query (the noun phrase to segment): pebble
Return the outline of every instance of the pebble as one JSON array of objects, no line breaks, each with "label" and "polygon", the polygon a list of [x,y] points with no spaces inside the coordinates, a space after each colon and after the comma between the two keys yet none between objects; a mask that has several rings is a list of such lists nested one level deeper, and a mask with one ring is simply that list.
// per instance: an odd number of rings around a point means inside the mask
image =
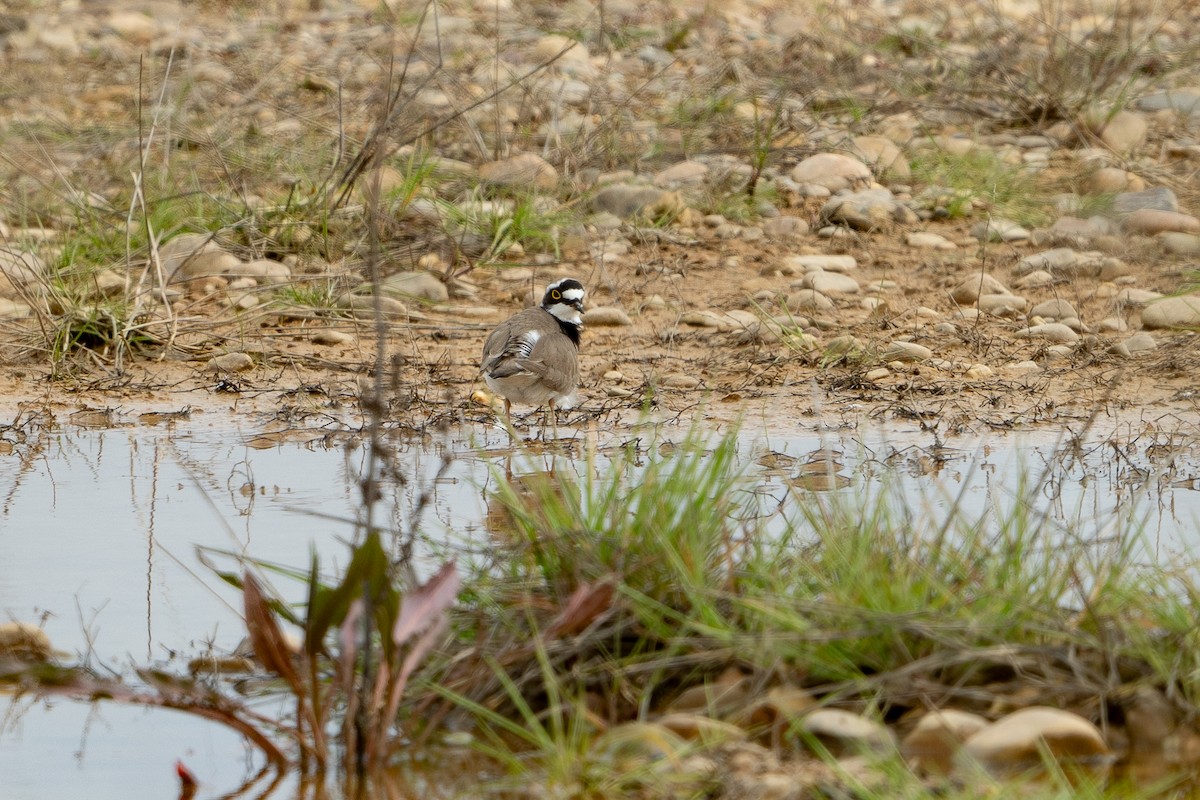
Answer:
[{"label": "pebble", "polygon": [[701,382],[700,379],[692,375],[681,373],[671,373],[664,376],[660,381],[660,385],[667,388],[688,389],[693,389],[699,386]]},{"label": "pebble", "polygon": [[831,223],[845,226],[853,230],[869,232],[881,229],[892,223],[905,224],[915,224],[918,220],[915,212],[899,202],[889,190],[881,187],[863,190],[847,194],[836,195],[823,206],[820,212],[821,218]]},{"label": "pebble", "polygon": [[485,163],[479,166],[478,174],[481,180],[490,184],[520,188],[532,186],[537,189],[548,190],[556,187],[559,179],[557,170],[540,156],[532,153],[524,153],[505,159]]},{"label": "pebble", "polygon": [[909,165],[896,143],[883,136],[864,135],[854,137],[850,144],[850,151],[879,174],[886,174],[905,181],[911,174]]},{"label": "pebble", "polygon": [[1186,295],[1162,299],[1148,305],[1142,310],[1141,319],[1144,328],[1155,329],[1200,328],[1200,295]]},{"label": "pebble", "polygon": [[0,297],[0,319],[24,319],[30,317],[32,310],[28,305],[4,297]]},{"label": "pebble", "polygon": [[974,305],[981,295],[1012,295],[1011,291],[998,280],[989,274],[981,273],[967,278],[956,286],[951,292],[951,297],[958,305]]},{"label": "pebble", "polygon": [[392,319],[403,319],[411,316],[406,306],[400,301],[394,298],[382,296],[377,298],[372,296],[352,294],[347,293],[339,297],[335,304],[337,308],[350,311],[358,318],[369,318],[374,315],[377,304],[383,316]]},{"label": "pebble", "polygon": [[382,293],[387,296],[408,297],[439,303],[447,302],[449,298],[449,292],[444,282],[436,276],[427,272],[402,272],[387,277],[381,284]]},{"label": "pebble", "polygon": [[1130,191],[1140,191],[1145,188],[1144,181],[1134,173],[1115,167],[1102,167],[1087,178],[1085,186],[1087,192],[1094,195],[1103,194],[1114,194]]},{"label": "pebble", "polygon": [[1158,234],[1157,238],[1166,252],[1176,255],[1196,257],[1200,255],[1200,235],[1173,231],[1166,231]]},{"label": "pebble", "polygon": [[824,295],[835,294],[857,294],[860,290],[859,283],[848,275],[820,270],[816,270],[806,273],[800,281],[801,288],[811,289]]},{"label": "pebble", "polygon": [[822,153],[808,157],[798,164],[789,172],[789,177],[798,184],[813,184],[824,188],[832,192],[869,185],[873,179],[872,171],[861,161],[850,156],[837,153]]},{"label": "pebble", "polygon": [[905,240],[910,247],[921,249],[931,249],[941,251],[950,251],[958,249],[957,245],[939,234],[923,231],[911,232],[906,235]]},{"label": "pebble", "polygon": [[913,362],[924,361],[933,357],[933,353],[929,348],[911,342],[901,341],[893,341],[881,352],[881,358],[888,362]]},{"label": "pebble", "polygon": [[210,234],[185,233],[173,238],[159,248],[159,258],[168,282],[178,282],[205,277],[226,275],[227,271],[241,264],[240,259],[225,250],[213,240]]},{"label": "pebble", "polygon": [[798,272],[807,272],[815,270],[822,270],[828,272],[844,272],[857,268],[857,261],[853,256],[843,255],[792,255],[784,258],[780,269],[784,274],[794,274]]},{"label": "pebble", "polygon": [[1117,305],[1123,307],[1127,307],[1132,306],[1137,307],[1144,306],[1153,302],[1161,299],[1163,295],[1154,291],[1131,288],[1126,288],[1118,291],[1114,298]]},{"label": "pebble", "polygon": [[890,730],[880,723],[848,711],[830,708],[819,708],[806,714],[794,725],[802,732],[816,739],[834,756],[867,752],[888,753],[895,749],[895,739]]},{"label": "pebble", "polygon": [[1149,129],[1149,125],[1144,115],[1134,111],[1122,110],[1110,114],[1107,110],[1098,109],[1084,115],[1084,124],[1108,147],[1116,153],[1128,153],[1144,143]]},{"label": "pebble", "polygon": [[1079,335],[1067,325],[1055,322],[1036,325],[1019,330],[1013,335],[1020,338],[1040,339],[1055,343],[1073,343],[1079,340]]},{"label": "pebble", "polygon": [[798,217],[790,216],[778,216],[765,220],[762,224],[762,230],[767,237],[775,241],[801,238],[810,232],[810,226],[806,221]]},{"label": "pebble", "polygon": [[1146,333],[1140,333],[1132,336],[1122,342],[1115,344],[1109,348],[1109,352],[1126,358],[1155,351],[1158,346],[1153,337]]},{"label": "pebble", "polygon": [[701,183],[709,173],[709,168],[706,164],[696,161],[683,161],[661,171],[654,178],[655,185],[659,187],[672,187],[682,185],[691,185]]},{"label": "pebble", "polygon": [[1088,771],[1097,780],[1107,776],[1113,759],[1101,733],[1091,722],[1069,711],[1046,707],[1030,707],[1013,712],[970,736],[963,744],[955,765],[955,773],[961,772],[965,779],[972,769],[979,768],[996,778],[1009,778],[1044,771],[1046,755],[1056,760],[1060,766]]},{"label": "pebble", "polygon": [[233,352],[211,358],[207,366],[208,371],[227,372],[242,372],[252,369],[254,365],[253,359],[248,354],[240,352]]},{"label": "pebble", "polygon": [[1042,270],[1035,270],[1014,281],[1014,287],[1020,289],[1041,288],[1055,284],[1055,278],[1049,272]]},{"label": "pebble", "polygon": [[1078,317],[1078,313],[1069,301],[1056,298],[1038,304],[1029,310],[1029,315],[1055,320],[1062,320],[1066,318]]},{"label": "pebble", "polygon": [[315,344],[326,346],[340,345],[353,343],[356,340],[354,336],[346,332],[333,329],[323,329],[314,332],[309,339]]},{"label": "pebble", "polygon": [[719,329],[723,323],[718,311],[693,311],[685,312],[680,318],[680,323],[694,327],[711,328]]},{"label": "pebble", "polygon": [[1016,242],[1028,240],[1032,234],[1028,229],[1013,221],[997,218],[980,222],[971,226],[969,234],[979,241],[1006,242]]},{"label": "pebble", "polygon": [[634,324],[627,313],[620,308],[608,306],[596,306],[587,310],[584,315],[584,326],[629,326]]},{"label": "pebble", "polygon": [[981,380],[990,378],[994,376],[994,370],[989,366],[982,364],[974,364],[965,371],[964,377],[969,380]]},{"label": "pebble", "polygon": [[623,219],[629,219],[640,214],[650,218],[662,216],[676,216],[686,208],[686,203],[677,193],[665,191],[659,188],[641,185],[618,184],[601,189],[592,200],[592,209],[600,213],[608,213]]},{"label": "pebble", "polygon": [[1178,232],[1192,234],[1200,233],[1200,219],[1194,216],[1178,212],[1167,211],[1152,209],[1142,209],[1133,212],[1124,217],[1122,221],[1122,226],[1126,232],[1148,236],[1168,232]]},{"label": "pebble", "polygon": [[1138,191],[1129,191],[1116,194],[1113,199],[1113,213],[1122,216],[1141,210],[1154,210],[1176,212],[1180,211],[1177,195],[1171,189],[1164,187],[1155,187]]},{"label": "pebble", "polygon": [[788,309],[794,311],[828,311],[834,308],[833,302],[823,294],[813,289],[801,289],[788,294],[786,302]]},{"label": "pebble", "polygon": [[11,246],[2,246],[0,250],[0,297],[18,299],[22,294],[21,290],[35,290],[47,280],[46,269],[43,261],[36,254]]},{"label": "pebble", "polygon": [[956,753],[965,741],[988,725],[988,720],[976,714],[952,709],[930,711],[923,715],[910,733],[901,742],[901,754],[923,772],[941,775],[947,774],[952,770]]},{"label": "pebble", "polygon": [[1027,304],[1026,299],[1020,296],[1005,294],[988,294],[979,296],[976,302],[976,306],[981,313],[999,317],[1010,317],[1024,311]]}]

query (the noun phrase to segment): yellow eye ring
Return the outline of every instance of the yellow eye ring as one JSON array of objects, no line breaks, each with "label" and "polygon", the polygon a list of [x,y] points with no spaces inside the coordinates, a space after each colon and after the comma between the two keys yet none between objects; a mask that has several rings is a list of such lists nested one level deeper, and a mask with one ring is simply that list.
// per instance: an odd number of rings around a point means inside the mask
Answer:
[{"label": "yellow eye ring", "polygon": [[561,299],[562,296],[559,290],[552,290],[551,295],[552,299],[557,300]]}]

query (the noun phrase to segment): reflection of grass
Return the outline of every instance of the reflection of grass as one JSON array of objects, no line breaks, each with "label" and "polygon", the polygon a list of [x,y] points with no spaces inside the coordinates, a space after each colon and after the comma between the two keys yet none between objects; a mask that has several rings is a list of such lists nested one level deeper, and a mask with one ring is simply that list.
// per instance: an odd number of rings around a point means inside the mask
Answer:
[{"label": "reflection of grass", "polygon": [[[457,673],[452,694],[487,723],[498,708],[510,708],[523,720],[523,748],[581,751],[580,732],[559,721],[553,738],[529,722],[547,719],[529,699],[552,703],[544,714],[562,714],[564,697],[623,697],[637,706],[622,713],[646,715],[685,686],[701,684],[730,662],[773,681],[810,687],[816,696],[833,689],[841,702],[905,705],[921,702],[908,689],[953,695],[985,688],[994,675],[1027,672],[1030,690],[1075,695],[1104,691],[1103,665],[1126,659],[1151,680],[1174,686],[1193,707],[1200,695],[1200,657],[1192,621],[1200,606],[1200,585],[1183,570],[1166,572],[1143,563],[1143,532],[1131,514],[1117,516],[1101,542],[1094,521],[1082,516],[1060,526],[1050,523],[1043,509],[1047,476],[1026,476],[1005,499],[975,513],[942,497],[937,489],[917,493],[895,484],[822,495],[793,489],[781,506],[763,502],[755,484],[743,473],[734,438],[691,437],[670,452],[628,449],[599,471],[594,463],[525,477],[519,491],[502,482],[497,494],[513,524],[495,570],[471,581],[473,635],[500,647],[492,667],[504,675],[477,683]],[[616,584],[570,638],[547,635],[583,594],[595,600],[604,581]],[[1094,678],[1058,670],[1054,653],[1067,653],[1084,670],[1099,669]],[[531,780],[546,766],[536,758],[523,762]]]}]

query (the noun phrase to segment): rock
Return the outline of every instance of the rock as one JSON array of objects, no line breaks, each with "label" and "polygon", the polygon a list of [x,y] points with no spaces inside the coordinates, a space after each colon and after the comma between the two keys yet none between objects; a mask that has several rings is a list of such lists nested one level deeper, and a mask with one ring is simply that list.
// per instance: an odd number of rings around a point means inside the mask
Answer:
[{"label": "rock", "polygon": [[1140,146],[1145,140],[1149,127],[1148,123],[1143,115],[1134,111],[1121,110],[1113,113],[1103,110],[1097,110],[1084,115],[1084,124],[1110,149],[1118,153],[1126,153]]},{"label": "rock", "polygon": [[1157,237],[1166,252],[1176,255],[1195,257],[1200,255],[1200,235],[1173,231],[1160,232]]},{"label": "rock", "polygon": [[479,166],[479,178],[485,182],[496,185],[517,188],[525,188],[532,187],[537,189],[546,190],[556,188],[558,181],[558,171],[541,157],[532,153],[523,153],[503,160],[488,162]]},{"label": "rock", "polygon": [[1146,333],[1138,333],[1122,342],[1115,344],[1109,348],[1108,352],[1128,358],[1157,350],[1157,344],[1151,335]]},{"label": "rock", "polygon": [[1019,296],[1006,294],[988,294],[979,296],[975,305],[981,313],[999,317],[1010,317],[1024,311],[1027,304],[1025,298]]},{"label": "rock", "polygon": [[1141,318],[1143,327],[1150,329],[1200,328],[1200,295],[1187,295],[1162,299],[1150,304],[1142,311]]},{"label": "rock", "polygon": [[861,231],[873,231],[884,227],[891,223],[912,224],[916,222],[917,218],[914,212],[899,202],[889,190],[882,188],[877,188],[833,196],[822,208],[820,214],[823,220]]},{"label": "rock", "polygon": [[31,315],[32,310],[28,305],[2,297],[0,297],[0,319],[23,319],[27,318]]},{"label": "rock", "polygon": [[834,192],[845,189],[853,189],[869,185],[873,178],[871,170],[859,160],[839,153],[821,153],[805,159],[795,166],[788,175],[792,180],[800,184],[815,184]]},{"label": "rock", "polygon": [[982,364],[976,364],[971,366],[965,371],[964,376],[967,380],[981,380],[988,379],[994,376],[994,370],[989,366]]},{"label": "rock", "polygon": [[944,776],[951,771],[956,753],[967,739],[987,726],[990,722],[979,715],[952,709],[930,711],[922,716],[912,731],[901,742],[901,754],[921,771]]},{"label": "rock", "polygon": [[1120,216],[1126,215],[1138,210],[1154,210],[1176,212],[1180,211],[1177,197],[1173,191],[1165,187],[1156,187],[1140,191],[1128,191],[1119,193],[1113,197],[1113,212]]},{"label": "rock", "polygon": [[893,341],[881,352],[880,357],[887,362],[897,361],[902,362],[909,362],[924,361],[932,358],[933,354],[930,349],[921,345],[905,341]]},{"label": "rock", "polygon": [[979,241],[1006,242],[1027,241],[1031,236],[1031,232],[1027,229],[1013,221],[996,218],[980,222],[971,226],[970,235]]},{"label": "rock", "polygon": [[587,48],[580,42],[562,35],[554,34],[548,34],[540,37],[533,47],[533,56],[539,63],[548,62],[554,60],[555,65],[569,70],[572,66],[588,64],[589,54]]},{"label": "rock", "polygon": [[890,378],[892,373],[889,369],[882,367],[869,370],[862,376],[869,382],[876,383]]},{"label": "rock", "polygon": [[1020,710],[1006,716],[970,736],[964,743],[956,759],[955,772],[961,772],[965,778],[972,768],[980,768],[996,779],[1010,778],[1044,771],[1044,757],[1049,756],[1070,776],[1081,772],[1101,780],[1108,775],[1113,759],[1100,731],[1089,721],[1068,711],[1045,707],[1032,707]]},{"label": "rock", "polygon": [[1046,271],[1057,277],[1095,277],[1099,275],[1103,263],[1101,254],[1093,252],[1080,253],[1071,248],[1056,248],[1021,258],[1013,272],[1020,277],[1036,271]]},{"label": "rock", "polygon": [[433,274],[426,272],[402,272],[386,277],[380,287],[383,294],[387,296],[406,298],[410,297],[437,303],[448,302],[449,298],[449,292],[444,282]]},{"label": "rock", "polygon": [[701,382],[699,378],[695,376],[682,373],[670,373],[662,377],[660,383],[661,387],[681,389],[693,389],[699,386]]},{"label": "rock", "polygon": [[348,294],[339,297],[335,303],[337,308],[352,312],[355,317],[361,319],[368,319],[374,316],[377,305],[384,317],[391,319],[405,319],[410,316],[407,307],[400,301],[390,297],[382,296],[377,298],[369,295]]},{"label": "rock", "polygon": [[268,259],[260,259],[247,262],[239,262],[236,266],[231,265],[224,275],[231,277],[252,277],[260,284],[279,284],[289,281],[292,275],[290,268],[281,262]]},{"label": "rock", "polygon": [[1121,307],[1140,307],[1159,300],[1164,296],[1162,294],[1148,290],[1132,288],[1127,288],[1119,290],[1114,298],[1114,302]]},{"label": "rock", "polygon": [[1191,215],[1175,212],[1151,209],[1143,209],[1132,212],[1123,218],[1122,223],[1124,230],[1130,233],[1145,235],[1153,235],[1165,232],[1200,233],[1200,219]]},{"label": "rock", "polygon": [[326,346],[349,344],[355,342],[355,337],[348,333],[333,329],[323,329],[314,332],[309,339],[315,344]]},{"label": "rock", "polygon": [[49,638],[41,628],[34,624],[22,622],[2,622],[0,626],[0,661],[9,658],[28,663],[42,663],[50,660],[53,655],[53,649]]},{"label": "rock", "polygon": [[217,372],[242,372],[252,369],[254,365],[253,359],[248,354],[240,352],[233,352],[214,357],[208,362],[207,370]]},{"label": "rock", "polygon": [[186,281],[198,278],[227,275],[229,270],[235,268],[242,263],[237,257],[226,251],[215,242],[209,234],[185,233],[175,237],[159,248],[159,256],[163,271],[169,283]]},{"label": "rock", "polygon": [[921,249],[931,249],[941,251],[949,251],[957,249],[957,245],[938,234],[924,231],[911,232],[906,235],[905,240],[910,247]]},{"label": "rock", "polygon": [[958,305],[974,305],[981,295],[1009,295],[1013,293],[995,278],[985,273],[980,274],[969,277],[955,287],[951,292],[951,297]]},{"label": "rock", "polygon": [[680,318],[680,323],[695,327],[719,329],[723,324],[720,314],[715,311],[706,310],[702,311],[693,311],[685,312]]},{"label": "rock", "polygon": [[1029,315],[1041,317],[1054,320],[1061,320],[1072,317],[1078,317],[1078,314],[1074,307],[1068,301],[1056,298],[1042,302],[1030,309]]},{"label": "rock", "polygon": [[1014,335],[1018,338],[1040,339],[1055,343],[1073,343],[1079,340],[1079,335],[1067,325],[1055,322],[1031,326],[1017,331]]},{"label": "rock", "polygon": [[810,227],[806,221],[798,217],[790,216],[777,216],[764,221],[762,227],[764,234],[769,238],[776,241],[781,240],[796,239],[807,235],[810,231]]},{"label": "rock", "polygon": [[633,324],[626,312],[619,308],[607,306],[597,306],[588,309],[584,315],[584,322],[586,326],[629,326]]},{"label": "rock", "polygon": [[671,187],[681,185],[697,184],[702,182],[709,172],[709,168],[705,163],[694,161],[683,161],[661,171],[654,178],[655,185],[661,187]]},{"label": "rock", "polygon": [[887,754],[895,749],[895,740],[891,731],[882,724],[846,710],[828,708],[819,708],[801,717],[795,726],[801,733],[814,738],[834,757],[868,752]]},{"label": "rock", "polygon": [[650,186],[618,184],[601,189],[592,200],[592,207],[595,211],[611,213],[625,220],[641,214],[651,218],[667,215],[676,217],[687,205],[678,194]]},{"label": "rock", "polygon": [[831,300],[819,292],[812,289],[802,289],[789,293],[785,303],[790,311],[829,311],[833,309],[834,305]]},{"label": "rock", "polygon": [[891,140],[884,136],[855,136],[850,145],[850,152],[881,175],[887,174],[902,181],[911,176],[909,164],[904,158],[901,149]]},{"label": "rock", "polygon": [[860,290],[859,283],[848,275],[820,270],[807,272],[800,282],[801,288],[811,289],[824,295],[835,294],[857,294]]},{"label": "rock", "polygon": [[1035,270],[1014,281],[1014,287],[1020,289],[1039,288],[1055,284],[1055,277],[1048,272],[1043,270]]},{"label": "rock", "polygon": [[1102,167],[1087,178],[1084,189],[1090,194],[1115,194],[1130,191],[1141,191],[1144,187],[1144,181],[1134,173],[1115,167]]},{"label": "rock", "polygon": [[828,272],[843,272],[857,268],[857,261],[853,256],[845,255],[825,255],[798,255],[788,256],[783,259],[781,271],[787,274],[817,270],[822,270]]}]

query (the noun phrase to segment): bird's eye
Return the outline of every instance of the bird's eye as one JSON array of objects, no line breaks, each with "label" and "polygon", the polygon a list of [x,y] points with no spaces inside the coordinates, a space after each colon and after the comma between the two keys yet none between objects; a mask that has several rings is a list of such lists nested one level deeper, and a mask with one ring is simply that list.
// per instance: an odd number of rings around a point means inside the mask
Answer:
[{"label": "bird's eye", "polygon": [[551,295],[552,299],[556,300],[560,300],[562,297],[560,290],[552,290]]}]

